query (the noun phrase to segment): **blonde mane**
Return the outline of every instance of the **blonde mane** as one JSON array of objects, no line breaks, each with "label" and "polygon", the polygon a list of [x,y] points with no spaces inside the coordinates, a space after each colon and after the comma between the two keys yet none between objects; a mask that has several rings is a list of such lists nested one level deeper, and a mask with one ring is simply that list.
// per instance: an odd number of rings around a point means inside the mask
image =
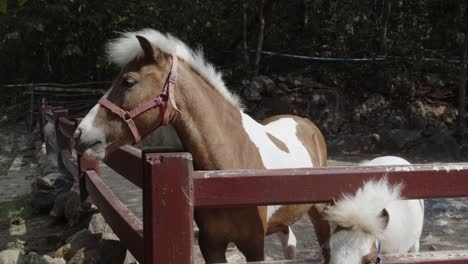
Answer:
[{"label": "blonde mane", "polygon": [[364,184],[364,186],[359,189],[354,196],[348,195],[344,195],[335,205],[330,207],[327,211],[327,220],[336,225],[345,228],[349,228],[352,230],[360,231],[374,235],[378,237],[384,232],[385,226],[384,218],[380,217],[383,209],[391,202],[402,199],[401,194],[402,184],[391,186],[385,178],[379,181],[370,181]]},{"label": "blonde mane", "polygon": [[204,59],[203,52],[200,50],[195,51],[189,48],[187,45],[177,38],[169,34],[164,34],[158,31],[151,29],[144,29],[144,30],[133,32],[123,32],[119,38],[110,41],[107,45],[107,55],[110,61],[122,67],[132,60],[143,55],[143,51],[136,37],[136,34],[142,36],[149,40],[152,44],[163,52],[174,55],[183,60],[195,70],[218,91],[219,91],[228,102],[234,106],[240,108],[241,104],[239,98],[227,89],[222,78],[222,74],[216,71],[213,65],[209,63]]}]

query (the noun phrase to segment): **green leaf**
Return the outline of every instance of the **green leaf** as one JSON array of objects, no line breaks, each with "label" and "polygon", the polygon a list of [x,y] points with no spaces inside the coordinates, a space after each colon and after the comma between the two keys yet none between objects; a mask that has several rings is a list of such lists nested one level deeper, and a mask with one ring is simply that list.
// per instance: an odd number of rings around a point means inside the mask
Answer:
[{"label": "green leaf", "polygon": [[7,0],[0,0],[0,13],[5,13],[7,9]]}]

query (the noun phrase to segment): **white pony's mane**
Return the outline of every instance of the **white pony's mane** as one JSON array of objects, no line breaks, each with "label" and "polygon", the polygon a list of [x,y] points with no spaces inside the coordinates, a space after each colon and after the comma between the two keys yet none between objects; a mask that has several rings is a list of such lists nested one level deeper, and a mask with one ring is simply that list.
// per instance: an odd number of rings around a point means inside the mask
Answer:
[{"label": "white pony's mane", "polygon": [[328,221],[338,226],[371,234],[378,237],[382,234],[385,228],[385,221],[381,216],[382,211],[390,202],[402,199],[401,194],[402,185],[400,184],[392,186],[391,187],[386,178],[379,181],[370,181],[364,184],[364,186],[359,189],[354,196],[348,195],[344,195],[335,205],[328,208],[326,217]]},{"label": "white pony's mane", "polygon": [[107,55],[110,61],[122,67],[134,59],[143,55],[143,51],[136,37],[138,35],[142,36],[149,40],[152,44],[163,52],[174,55],[183,60],[196,71],[217,90],[221,93],[226,100],[234,106],[240,108],[241,104],[239,98],[227,89],[222,78],[221,73],[217,72],[213,66],[204,59],[203,52],[200,50],[195,51],[189,48],[187,45],[177,38],[169,34],[164,34],[158,31],[151,29],[145,29],[140,31],[122,33],[120,37],[110,41],[107,45]]}]

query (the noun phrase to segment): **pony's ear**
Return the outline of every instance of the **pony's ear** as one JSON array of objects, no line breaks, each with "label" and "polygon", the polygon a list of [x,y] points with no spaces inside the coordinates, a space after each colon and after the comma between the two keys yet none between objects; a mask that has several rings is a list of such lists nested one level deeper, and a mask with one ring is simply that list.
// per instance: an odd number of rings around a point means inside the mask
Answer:
[{"label": "pony's ear", "polygon": [[386,229],[389,223],[389,214],[388,212],[385,208],[381,211],[380,218],[382,218],[384,225],[384,229]]},{"label": "pony's ear", "polygon": [[138,40],[140,45],[144,52],[144,57],[153,60],[155,60],[157,56],[160,52],[157,48],[153,47],[153,46],[149,41],[149,40],[142,36],[138,35],[136,35],[136,37]]},{"label": "pony's ear", "polygon": [[333,196],[332,199],[330,203],[330,206],[335,206],[336,204],[337,203],[335,198]]}]

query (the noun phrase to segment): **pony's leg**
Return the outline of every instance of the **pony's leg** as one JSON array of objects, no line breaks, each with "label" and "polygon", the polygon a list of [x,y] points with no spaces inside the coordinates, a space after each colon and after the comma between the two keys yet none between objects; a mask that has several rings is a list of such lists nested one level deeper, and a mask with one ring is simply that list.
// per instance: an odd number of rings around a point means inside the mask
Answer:
[{"label": "pony's leg", "polygon": [[247,241],[239,241],[235,243],[240,252],[243,254],[248,262],[255,261],[264,261],[264,236],[261,237],[253,238]]},{"label": "pony's leg", "polygon": [[227,263],[226,256],[225,254],[227,249],[228,243],[227,241],[217,241],[210,238],[200,230],[199,233],[199,246],[204,259],[207,264],[214,263]]},{"label": "pony's leg", "polygon": [[288,227],[281,231],[276,233],[281,242],[283,247],[283,251],[285,259],[290,260],[292,260],[296,258],[296,253],[297,255],[296,248],[296,242],[297,244],[296,238],[291,228],[288,225]]},{"label": "pony's leg", "polygon": [[321,247],[324,246],[329,239],[330,237],[330,226],[328,222],[325,218],[325,214],[324,213],[328,205],[327,203],[322,203],[318,204],[314,204],[311,208],[308,213],[311,221],[313,225],[318,242]]},{"label": "pony's leg", "polygon": [[418,253],[419,251],[420,244],[419,240],[410,248],[409,252],[412,253]]}]

